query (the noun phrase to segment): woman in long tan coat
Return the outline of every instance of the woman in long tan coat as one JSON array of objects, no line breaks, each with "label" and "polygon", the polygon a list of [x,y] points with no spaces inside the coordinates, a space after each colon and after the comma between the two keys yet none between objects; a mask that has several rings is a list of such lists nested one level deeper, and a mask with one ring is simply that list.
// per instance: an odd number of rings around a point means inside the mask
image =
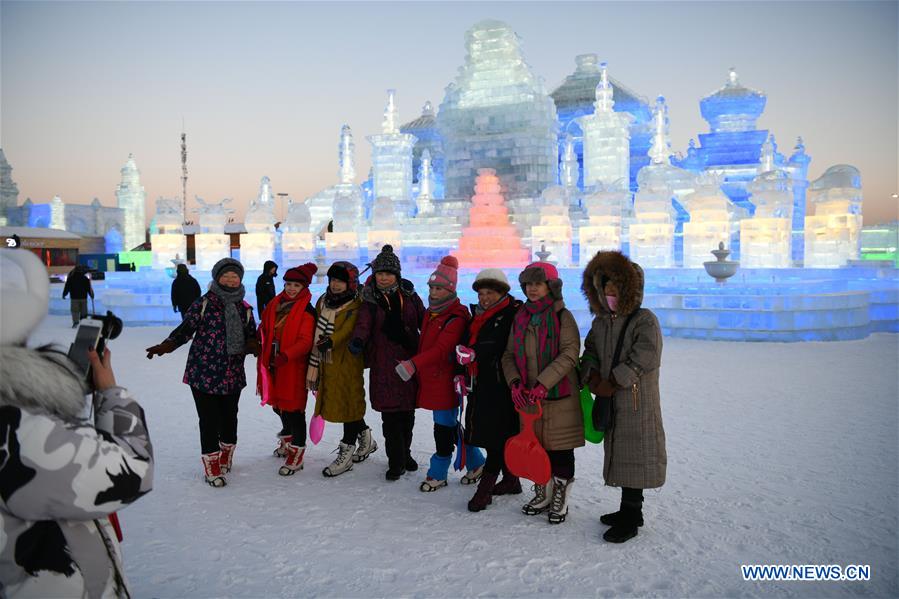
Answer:
[{"label": "woman in long tan coat", "polygon": [[[612,526],[604,535],[604,540],[620,543],[632,538],[643,523],[642,506],[644,489],[661,487],[665,482],[667,462],[665,438],[660,407],[659,372],[662,347],[662,334],[657,318],[650,310],[642,307],[644,280],[642,268],[617,251],[601,251],[591,260],[583,274],[582,290],[595,317],[585,343],[581,374],[595,395],[612,399],[612,424],[604,439],[604,477],[606,485],[622,488],[621,508],[618,512],[603,515],[600,522]],[[618,362],[613,361],[620,336],[622,342]]]},{"label": "woman in long tan coat", "polygon": [[548,512],[549,523],[563,523],[568,513],[568,500],[575,471],[574,448],[584,446],[584,428],[580,405],[577,371],[580,337],[576,321],[570,311],[565,308],[562,296],[562,282],[553,264],[538,262],[527,266],[518,278],[527,299],[515,315],[511,332],[502,360],[503,371],[517,408],[535,413],[537,402],[542,406],[542,416],[534,425],[537,438],[549,455],[553,475],[547,485],[534,485],[535,497],[522,507],[522,512],[530,516]]},{"label": "woman in long tan coat", "polygon": [[343,423],[344,434],[338,448],[338,454],[332,463],[323,469],[323,476],[333,477],[352,469],[353,463],[363,462],[377,447],[370,428],[364,421],[366,407],[363,377],[364,363],[362,355],[351,353],[348,348],[362,303],[358,290],[358,268],[351,263],[342,261],[333,263],[327,273],[329,281],[326,293],[318,299],[316,306],[318,317],[306,380],[306,387],[316,392],[315,413],[328,422]]}]

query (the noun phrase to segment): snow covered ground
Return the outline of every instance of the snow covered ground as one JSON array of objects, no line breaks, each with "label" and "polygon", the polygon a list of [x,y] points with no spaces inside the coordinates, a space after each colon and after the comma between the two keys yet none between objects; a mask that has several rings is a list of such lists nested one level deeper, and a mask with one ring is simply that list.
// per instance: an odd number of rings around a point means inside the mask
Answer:
[{"label": "snow covered ground", "polygon": [[[668,441],[668,483],[660,490],[646,492],[645,525],[635,539],[619,547],[602,542],[599,515],[618,508],[619,491],[602,486],[602,446],[577,449],[577,470],[568,522],[558,526],[519,513],[527,495],[497,498],[485,512],[470,514],[465,505],[475,489],[461,486],[455,473],[449,487],[428,495],[418,491],[422,470],[393,483],[384,481],[386,462],[377,413],[366,415],[382,448],[354,470],[332,480],[319,473],[332,458],[340,435],[339,425],[328,425],[322,443],[307,450],[305,470],[292,478],[277,476],[279,461],[271,456],[278,419],[254,397],[255,374],[242,397],[236,466],[225,489],[214,489],[201,482],[196,416],[188,388],[180,382],[187,349],[148,362],[142,349],[163,340],[169,328],[129,328],[111,344],[117,379],[137,396],[145,408],[156,455],[155,491],[121,513],[127,572],[137,597],[286,597],[653,596],[899,596],[899,550],[897,546],[899,435],[897,375],[899,336],[879,333],[861,341],[793,344],[708,342],[666,338],[662,374],[662,407]],[[867,582],[743,582],[740,564],[869,564],[872,578]],[[424,465],[433,449],[431,413],[418,410],[412,453]],[[71,342],[67,316],[49,316],[31,342]]]}]

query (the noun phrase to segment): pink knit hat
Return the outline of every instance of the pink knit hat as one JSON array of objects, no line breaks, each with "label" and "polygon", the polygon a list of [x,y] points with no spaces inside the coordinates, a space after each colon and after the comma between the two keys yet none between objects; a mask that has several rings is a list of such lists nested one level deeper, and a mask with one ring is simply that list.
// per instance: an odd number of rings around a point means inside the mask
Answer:
[{"label": "pink knit hat", "polygon": [[458,260],[453,256],[449,255],[442,258],[436,269],[429,277],[428,282],[428,286],[443,287],[455,294],[458,278]]},{"label": "pink knit hat", "polygon": [[530,282],[536,283],[541,282],[546,283],[554,300],[562,300],[562,281],[559,277],[558,271],[554,264],[543,262],[535,262],[528,265],[519,275],[519,282],[524,293],[526,284]]}]

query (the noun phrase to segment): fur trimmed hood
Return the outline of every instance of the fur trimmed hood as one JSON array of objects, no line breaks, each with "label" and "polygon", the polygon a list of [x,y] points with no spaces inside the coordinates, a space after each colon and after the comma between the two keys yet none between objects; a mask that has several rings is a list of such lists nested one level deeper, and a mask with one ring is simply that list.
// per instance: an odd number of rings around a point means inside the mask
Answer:
[{"label": "fur trimmed hood", "polygon": [[87,403],[85,396],[88,392],[77,372],[76,366],[63,354],[52,350],[42,349],[31,349],[19,346],[1,346],[0,351],[0,406],[12,406],[34,411],[48,412],[69,421],[79,420],[82,416]]},{"label": "fur trimmed hood", "polygon": [[603,286],[602,281],[604,275],[613,281],[617,287],[619,292],[618,307],[618,315],[627,315],[639,309],[642,303],[644,291],[644,274],[642,268],[618,251],[599,251],[590,261],[584,271],[581,289],[589,303],[591,314],[610,313],[602,290]]}]

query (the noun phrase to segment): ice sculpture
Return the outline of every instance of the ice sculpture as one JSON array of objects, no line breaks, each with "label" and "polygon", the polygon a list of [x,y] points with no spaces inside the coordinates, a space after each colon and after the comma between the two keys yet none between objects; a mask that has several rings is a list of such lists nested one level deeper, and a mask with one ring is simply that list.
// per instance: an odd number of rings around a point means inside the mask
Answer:
[{"label": "ice sculpture", "polygon": [[240,236],[241,251],[240,256],[246,270],[262,270],[265,262],[272,259],[275,251],[274,214],[274,198],[270,180],[267,176],[263,176],[260,182],[260,189],[257,198],[251,202],[245,220],[245,225],[247,232]]},{"label": "ice sculpture", "polygon": [[579,232],[580,256],[579,265],[584,268],[589,261],[599,250],[620,250],[622,246],[622,229],[623,217],[629,207],[630,199],[630,193],[628,187],[628,178],[624,177],[610,185],[605,185],[600,181],[594,187],[594,191],[583,198],[583,205],[588,217],[588,223],[580,225]]},{"label": "ice sculpture", "polygon": [[444,166],[445,196],[447,200],[466,200],[475,181],[477,170],[484,167],[493,168],[503,185],[510,201],[526,198],[537,199],[544,188],[555,182],[558,159],[556,110],[552,100],[546,93],[542,83],[532,72],[522,55],[518,35],[506,24],[492,19],[476,23],[466,34],[466,58],[454,82],[448,86],[437,116],[438,129],[443,138],[445,159]]},{"label": "ice sculpture", "polygon": [[413,183],[420,185],[421,163],[423,154],[426,150],[429,154],[432,179],[431,197],[435,199],[443,198],[443,169],[444,165],[443,140],[437,127],[436,113],[431,102],[427,101],[423,106],[421,115],[415,119],[404,124],[400,128],[401,133],[414,135],[417,140],[413,149]]},{"label": "ice sculpture", "polygon": [[182,212],[182,203],[180,199],[167,199],[160,196],[156,202],[156,213],[154,219],[156,226],[156,232],[151,234],[152,268],[164,270],[170,267],[175,256],[182,257],[187,255],[186,237],[183,233],[184,216]]},{"label": "ice sculpture", "polygon": [[493,168],[482,168],[477,171],[478,175],[474,185],[475,195],[471,198],[470,225],[464,228],[459,243],[459,249],[452,253],[458,258],[461,267],[470,268],[499,267],[519,267],[527,264],[530,252],[522,247],[521,240],[516,229],[509,221],[509,213],[502,195],[500,179]]},{"label": "ice sculpture", "polygon": [[846,265],[851,260],[859,260],[859,237],[862,224],[862,195],[861,176],[858,169],[850,165],[841,164],[830,167],[817,179],[809,185],[809,202],[814,208],[814,215],[805,217],[805,267],[832,268]]},{"label": "ice sculpture", "polygon": [[791,233],[793,202],[792,180],[786,171],[777,167],[775,145],[772,135],[763,146],[758,175],[747,186],[751,201],[755,207],[753,218],[740,220],[740,251],[741,263],[744,268],[786,268],[791,266]]},{"label": "ice sculpture", "polygon": [[129,154],[127,162],[121,169],[121,181],[118,185],[115,193],[118,207],[124,209],[124,245],[129,251],[146,242],[146,231],[145,208],[146,194],[140,182],[140,174],[132,154]]},{"label": "ice sculpture", "polygon": [[[559,186],[551,186],[545,190],[541,196],[540,224],[532,227],[531,232],[531,253],[534,261],[539,260],[537,252],[549,251],[551,255],[550,261],[561,267],[572,267],[572,228],[569,213],[569,195],[565,187]],[[575,183],[578,175],[574,172]]]},{"label": "ice sculpture", "polygon": [[399,221],[393,199],[385,195],[375,200],[372,210],[371,228],[369,229],[367,246],[370,255],[375,256],[386,243],[393,246],[395,252],[402,258],[402,239]]},{"label": "ice sculpture", "polygon": [[433,181],[431,167],[431,159],[429,150],[425,149],[422,153],[421,158],[421,167],[419,177],[419,193],[416,199],[417,211],[417,216],[426,216],[434,213],[434,207],[432,199],[433,187]]},{"label": "ice sculpture", "polygon": [[193,211],[199,213],[199,233],[195,235],[195,264],[200,271],[209,271],[219,259],[230,257],[230,238],[225,232],[225,227],[227,220],[227,214],[235,212],[224,205],[232,200],[227,198],[216,204],[208,204],[198,196],[194,196],[199,207]]},{"label": "ice sculpture", "polygon": [[[318,236],[326,234],[328,228],[339,235],[341,244],[348,244],[358,248],[358,232],[362,226],[361,221],[362,191],[355,183],[354,145],[352,132],[349,126],[344,124],[341,129],[338,151],[338,183],[323,190],[306,200],[312,219],[312,233]],[[342,197],[336,202],[338,194]],[[333,219],[339,221],[332,224]]]},{"label": "ice sculpture", "polygon": [[13,169],[6,158],[2,148],[0,148],[0,226],[6,225],[10,222],[10,211],[16,209],[18,205],[18,198],[19,190],[11,175]]},{"label": "ice sculpture", "polygon": [[730,200],[721,190],[719,177],[712,173],[704,173],[698,177],[696,190],[685,197],[683,203],[689,215],[689,221],[683,224],[683,267],[688,268],[702,268],[708,257],[708,253],[722,244],[729,247],[732,233],[732,220],[734,216],[734,208]]},{"label": "ice sculpture", "polygon": [[629,178],[630,139],[629,126],[634,119],[629,113],[614,112],[613,88],[608,78],[606,62],[600,65],[601,77],[596,89],[595,109],[593,115],[583,117],[579,119],[584,134],[583,151],[584,173],[584,188],[588,189],[600,183],[610,185],[621,179]]},{"label": "ice sculpture", "polygon": [[283,232],[281,238],[282,260],[287,264],[301,264],[309,261],[314,257],[316,248],[314,235],[310,230],[312,219],[308,206],[302,201],[296,202],[290,198],[288,205],[287,218],[282,228]]},{"label": "ice sculpture", "polygon": [[[584,133],[582,129],[583,120],[595,112],[596,90],[602,78],[602,74],[596,54],[583,54],[575,57],[576,69],[550,94],[555,103],[560,125],[560,152],[564,152],[564,134],[573,135],[575,152],[579,160],[583,163],[584,149]],[[628,131],[629,141],[629,188],[636,191],[636,176],[639,170],[650,162],[647,155],[652,140],[652,110],[647,100],[611,77],[607,77],[613,93],[614,109],[617,113],[630,115]],[[586,187],[584,178],[579,185]],[[586,171],[582,169],[582,173],[586,178]]]},{"label": "ice sculpture", "polygon": [[372,145],[372,165],[374,177],[374,193],[376,197],[388,197],[392,199],[398,217],[403,221],[412,215],[413,210],[412,199],[412,152],[416,139],[414,135],[401,133],[398,127],[398,115],[395,100],[395,90],[387,89],[388,98],[382,123],[382,133],[367,138]]},{"label": "ice sculpture", "polygon": [[49,228],[64,230],[66,229],[65,214],[65,204],[59,195],[55,195],[50,202],[50,219]]}]

